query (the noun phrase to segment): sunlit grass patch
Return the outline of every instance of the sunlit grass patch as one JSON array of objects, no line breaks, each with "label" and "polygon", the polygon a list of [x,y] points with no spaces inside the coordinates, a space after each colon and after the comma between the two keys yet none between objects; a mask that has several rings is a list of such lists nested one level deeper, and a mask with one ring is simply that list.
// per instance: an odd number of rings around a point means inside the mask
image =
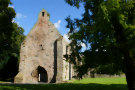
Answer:
[{"label": "sunlit grass patch", "polygon": [[75,83],[86,84],[92,83],[101,84],[128,84],[126,82],[126,78],[122,77],[121,78],[119,77],[113,77],[111,78],[86,78],[82,80],[78,81],[80,80],[76,80],[72,81]]},{"label": "sunlit grass patch", "polygon": [[0,90],[128,90],[127,87],[125,78],[85,78],[85,79],[78,81],[80,80],[73,80],[73,83],[69,83],[55,84],[1,84],[0,86]]}]

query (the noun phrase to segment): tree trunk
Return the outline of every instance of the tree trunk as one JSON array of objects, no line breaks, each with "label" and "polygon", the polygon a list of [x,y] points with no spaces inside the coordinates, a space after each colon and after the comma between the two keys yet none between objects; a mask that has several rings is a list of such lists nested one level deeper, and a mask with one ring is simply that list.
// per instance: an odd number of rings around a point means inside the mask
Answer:
[{"label": "tree trunk", "polygon": [[113,16],[111,20],[114,27],[115,34],[114,35],[116,39],[118,46],[119,44],[119,49],[122,55],[124,55],[124,60],[125,66],[126,72],[125,70],[126,77],[128,88],[130,90],[135,90],[135,59],[132,55],[132,52],[130,50],[130,46],[128,45],[128,41],[124,32],[124,30],[125,30],[123,26],[119,21],[117,18],[118,17]]},{"label": "tree trunk", "polygon": [[135,87],[134,84],[135,86],[134,82],[135,80],[133,78],[135,77],[131,76],[132,75],[128,72],[126,73],[126,77],[128,88],[128,90],[135,90]]},{"label": "tree trunk", "polygon": [[135,65],[134,60],[130,55],[130,54],[126,52],[127,54],[125,56],[125,64],[126,72],[125,73],[128,87],[129,90],[135,90]]},{"label": "tree trunk", "polygon": [[130,65],[127,61],[126,66],[126,73],[125,71],[127,83],[128,87],[129,90],[135,90],[135,65],[134,65],[130,63]]}]

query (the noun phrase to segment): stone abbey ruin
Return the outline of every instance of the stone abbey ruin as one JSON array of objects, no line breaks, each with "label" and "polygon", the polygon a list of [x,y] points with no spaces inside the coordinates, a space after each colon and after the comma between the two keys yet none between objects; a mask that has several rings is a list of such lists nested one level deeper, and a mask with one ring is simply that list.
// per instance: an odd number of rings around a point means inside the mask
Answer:
[{"label": "stone abbey ruin", "polygon": [[17,83],[40,83],[38,82],[53,83],[61,82],[63,81],[72,79],[73,73],[72,65],[68,62],[66,60],[64,57],[65,54],[69,54],[69,51],[68,44],[60,34],[53,24],[49,21],[49,15],[46,10],[43,9],[40,13],[37,22],[33,28],[27,36],[23,42],[21,46],[20,57],[19,72],[14,79],[14,82]]}]

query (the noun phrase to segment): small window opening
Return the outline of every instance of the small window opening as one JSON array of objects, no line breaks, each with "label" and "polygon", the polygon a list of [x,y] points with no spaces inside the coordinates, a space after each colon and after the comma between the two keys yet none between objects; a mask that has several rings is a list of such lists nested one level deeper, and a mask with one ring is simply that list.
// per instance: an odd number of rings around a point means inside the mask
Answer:
[{"label": "small window opening", "polygon": [[44,17],[45,12],[42,12],[42,16]]},{"label": "small window opening", "polygon": [[40,46],[42,51],[43,49],[44,51],[44,48],[42,44]]}]

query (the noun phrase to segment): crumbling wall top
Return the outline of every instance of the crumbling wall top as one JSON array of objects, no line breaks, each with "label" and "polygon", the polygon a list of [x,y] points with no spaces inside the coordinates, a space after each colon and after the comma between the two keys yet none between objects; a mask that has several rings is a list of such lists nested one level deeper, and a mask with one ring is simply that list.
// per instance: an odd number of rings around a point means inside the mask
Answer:
[{"label": "crumbling wall top", "polygon": [[46,20],[47,22],[50,18],[50,14],[44,9],[43,8],[39,15],[39,19]]}]

